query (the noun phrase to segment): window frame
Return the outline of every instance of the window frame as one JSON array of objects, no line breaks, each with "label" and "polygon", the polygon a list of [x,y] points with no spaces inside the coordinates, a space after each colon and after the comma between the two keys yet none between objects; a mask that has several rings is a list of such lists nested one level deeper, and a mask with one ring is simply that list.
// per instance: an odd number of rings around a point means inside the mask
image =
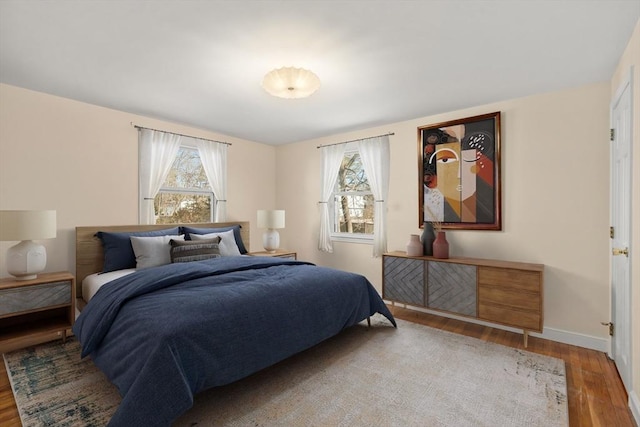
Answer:
[{"label": "window frame", "polygon": [[[371,190],[367,191],[333,191],[329,200],[329,207],[331,226],[331,230],[330,237],[332,241],[341,242],[367,244],[373,244],[374,234],[340,232],[332,231],[337,229],[336,221],[339,217],[336,213],[336,196],[340,196],[344,195],[351,196],[373,196],[373,192]],[[360,155],[359,149],[355,143],[348,143],[343,154],[343,158],[353,154],[358,154],[359,157]],[[366,177],[366,171],[364,171],[364,166],[362,166],[363,171]],[[372,219],[375,223],[375,218]]]},{"label": "window frame", "polygon": [[[156,197],[162,193],[193,195],[208,196],[210,200],[210,209],[209,222],[215,222],[215,216],[217,201],[215,194],[211,188],[207,190],[198,190],[194,188],[170,187],[165,187],[164,182],[154,197],[154,205],[156,201]],[[184,143],[180,145],[179,151],[184,149],[193,151],[197,153],[200,166],[204,169],[200,155],[200,153],[196,146]],[[156,222],[159,217],[160,216],[156,216]],[[173,169],[173,162],[171,167]],[[175,157],[174,162],[175,164]]]}]

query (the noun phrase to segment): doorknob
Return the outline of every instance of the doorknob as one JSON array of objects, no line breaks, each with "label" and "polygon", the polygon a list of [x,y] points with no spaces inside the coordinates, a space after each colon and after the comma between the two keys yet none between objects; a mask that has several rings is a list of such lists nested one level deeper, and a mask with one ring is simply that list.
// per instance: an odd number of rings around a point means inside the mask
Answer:
[{"label": "doorknob", "polygon": [[617,255],[626,255],[624,256],[628,257],[628,249],[626,246],[624,249],[614,248],[612,249],[612,253],[614,256]]}]

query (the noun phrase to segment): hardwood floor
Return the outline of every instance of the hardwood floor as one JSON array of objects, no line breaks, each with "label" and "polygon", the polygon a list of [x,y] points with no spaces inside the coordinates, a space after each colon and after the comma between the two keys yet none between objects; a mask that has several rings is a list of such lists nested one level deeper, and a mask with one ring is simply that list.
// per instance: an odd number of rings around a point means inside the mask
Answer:
[{"label": "hardwood floor", "polygon": [[[563,359],[565,363],[567,379],[568,403],[570,426],[602,426],[631,427],[636,426],[627,404],[627,396],[615,366],[605,353],[529,336],[528,351]],[[397,318],[511,347],[524,349],[522,335],[480,325],[395,307],[394,314]],[[0,363],[0,425],[6,427],[21,426],[19,417],[6,372],[4,363]]]},{"label": "hardwood floor", "polygon": [[12,427],[13,426],[21,426],[19,415],[12,392],[6,370],[4,359],[0,361],[0,426]]}]

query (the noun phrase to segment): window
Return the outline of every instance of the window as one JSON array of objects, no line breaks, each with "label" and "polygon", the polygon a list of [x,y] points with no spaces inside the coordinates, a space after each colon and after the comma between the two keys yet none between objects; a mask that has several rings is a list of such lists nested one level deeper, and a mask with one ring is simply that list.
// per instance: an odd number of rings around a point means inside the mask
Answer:
[{"label": "window", "polygon": [[157,224],[213,222],[213,216],[214,194],[210,186],[197,149],[185,146],[181,146],[167,177],[154,200],[154,205]]},{"label": "window", "polygon": [[332,237],[341,240],[349,240],[353,239],[362,240],[372,240],[374,231],[374,198],[359,153],[357,149],[347,147],[338,173],[338,177],[331,200],[332,223]]}]

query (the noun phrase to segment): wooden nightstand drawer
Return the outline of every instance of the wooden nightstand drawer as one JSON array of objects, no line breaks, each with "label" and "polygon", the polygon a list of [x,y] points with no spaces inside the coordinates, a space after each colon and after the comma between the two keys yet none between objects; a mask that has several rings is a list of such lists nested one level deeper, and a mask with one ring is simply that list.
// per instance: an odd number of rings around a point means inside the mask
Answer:
[{"label": "wooden nightstand drawer", "polygon": [[0,317],[5,315],[35,310],[42,308],[60,305],[71,304],[72,292],[71,285],[71,281],[60,282],[24,287],[0,290]]},{"label": "wooden nightstand drawer", "polygon": [[281,249],[278,249],[274,252],[269,252],[265,251],[253,252],[248,253],[247,255],[254,256],[275,257],[284,259],[297,260],[297,253]]}]

